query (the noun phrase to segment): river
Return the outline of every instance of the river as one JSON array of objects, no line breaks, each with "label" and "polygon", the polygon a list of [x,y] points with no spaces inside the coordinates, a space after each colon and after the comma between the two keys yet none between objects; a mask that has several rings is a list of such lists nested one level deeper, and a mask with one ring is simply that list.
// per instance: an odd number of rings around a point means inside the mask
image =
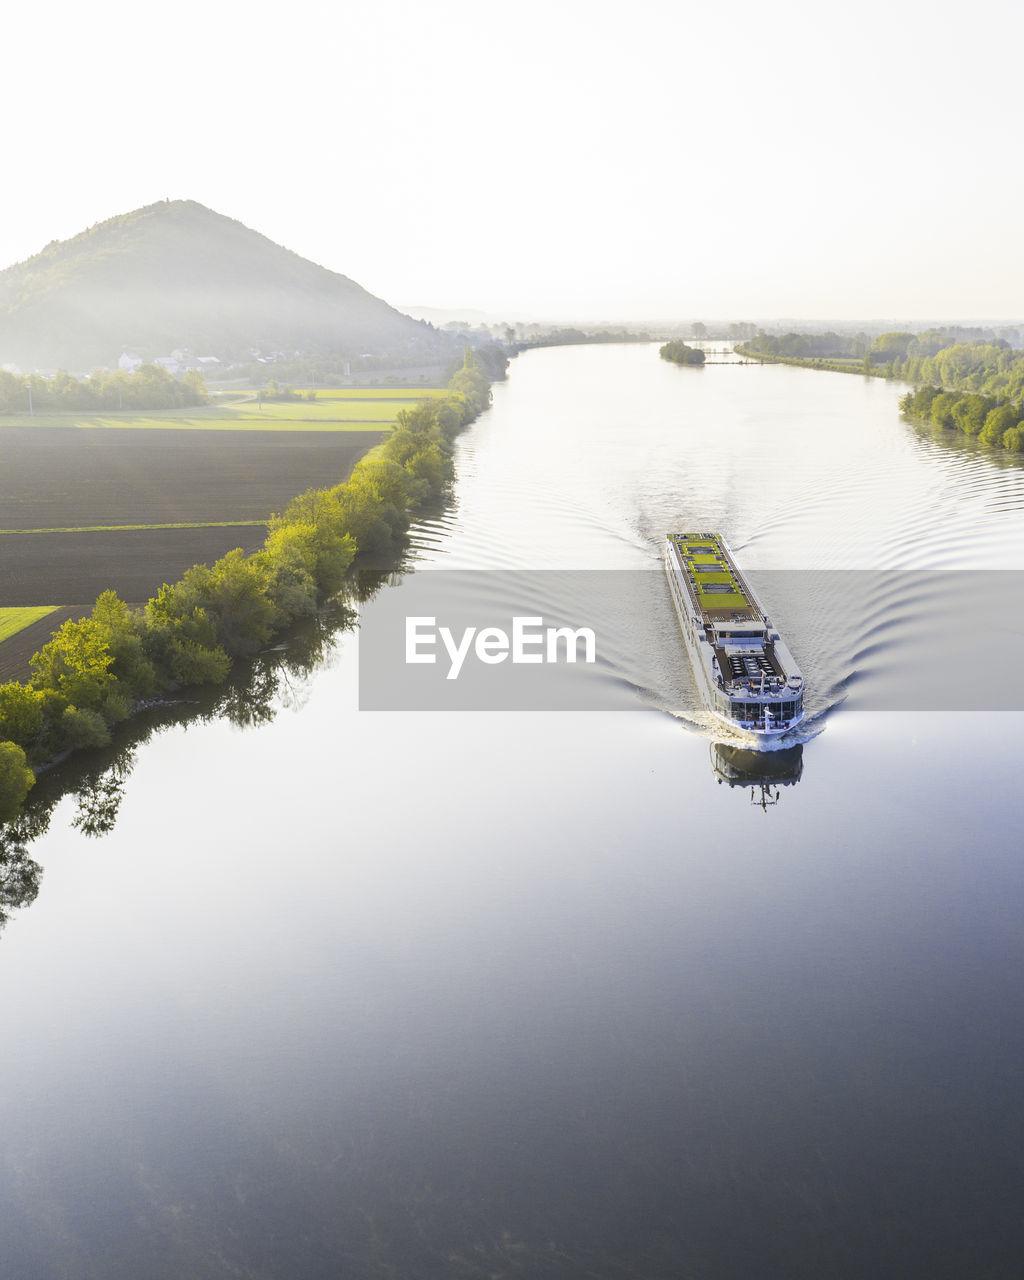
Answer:
[{"label": "river", "polygon": [[[596,676],[608,709],[585,711],[359,711],[358,633],[345,631],[321,661],[280,681],[262,714],[158,727],[115,780],[116,821],[82,822],[80,801],[68,794],[27,849],[42,873],[37,900],[12,913],[0,938],[0,1271],[6,1280],[361,1277],[860,1278],[1017,1277],[1024,1243],[1019,1207],[1024,1185],[1024,927],[1019,713],[980,709],[870,707],[892,661],[918,644],[929,594],[889,590],[870,575],[986,569],[1013,585],[1024,566],[1024,467],[1014,459],[901,422],[893,383],[788,367],[717,363],[680,370],[638,345],[535,350],[516,358],[489,411],[460,438],[452,505],[414,528],[406,575],[477,571],[482,600],[503,573],[624,571],[639,593]],[[724,532],[744,569],[810,585],[805,613],[783,599],[784,630],[807,675],[811,716],[787,750],[751,762],[704,723],[658,569],[662,533],[695,524]],[[844,607],[845,582],[859,584],[865,607]]]}]

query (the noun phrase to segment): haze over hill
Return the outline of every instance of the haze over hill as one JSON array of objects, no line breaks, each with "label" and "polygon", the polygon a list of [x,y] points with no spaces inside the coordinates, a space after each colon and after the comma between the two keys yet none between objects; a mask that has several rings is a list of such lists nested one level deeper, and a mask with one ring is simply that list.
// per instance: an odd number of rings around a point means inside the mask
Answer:
[{"label": "haze over hill", "polygon": [[79,371],[115,364],[124,350],[149,360],[180,348],[230,361],[251,359],[253,351],[308,355],[365,353],[435,357],[448,341],[429,325],[404,315],[351,280],[303,258],[240,223],[190,200],[159,202],[98,224],[67,241],[54,241],[34,257],[0,272],[0,362],[11,362],[25,370],[61,367]]}]

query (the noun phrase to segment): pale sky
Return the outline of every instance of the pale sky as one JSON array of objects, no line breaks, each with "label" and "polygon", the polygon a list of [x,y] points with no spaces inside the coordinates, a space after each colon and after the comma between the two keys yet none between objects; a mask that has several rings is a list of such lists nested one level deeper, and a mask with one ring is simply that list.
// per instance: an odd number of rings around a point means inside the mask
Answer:
[{"label": "pale sky", "polygon": [[682,0],[531,0],[509,5],[381,0],[365,5],[299,0],[283,4],[182,0],[160,7],[100,0],[93,5],[25,6],[5,18],[3,107],[6,195],[0,220],[0,267],[106,218],[166,197],[194,199],[357,281],[389,302],[541,318],[1024,318],[1020,59],[1024,19],[1017,3],[887,0],[839,6],[824,0],[737,0],[697,6]]}]

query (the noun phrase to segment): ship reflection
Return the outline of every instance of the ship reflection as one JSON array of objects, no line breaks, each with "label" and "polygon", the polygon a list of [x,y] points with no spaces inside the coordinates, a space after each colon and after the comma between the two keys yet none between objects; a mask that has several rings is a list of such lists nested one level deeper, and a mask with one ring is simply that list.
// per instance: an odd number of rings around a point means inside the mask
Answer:
[{"label": "ship reflection", "polygon": [[750,788],[750,803],[766,811],[768,807],[778,804],[782,787],[796,785],[802,774],[802,744],[778,751],[760,751],[716,742],[711,744],[711,764],[719,784],[725,783],[731,787]]}]

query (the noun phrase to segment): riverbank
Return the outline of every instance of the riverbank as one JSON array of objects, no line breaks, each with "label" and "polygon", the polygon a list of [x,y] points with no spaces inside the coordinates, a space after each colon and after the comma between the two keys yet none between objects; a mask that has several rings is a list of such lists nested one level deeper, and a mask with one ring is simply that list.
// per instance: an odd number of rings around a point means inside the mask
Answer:
[{"label": "riverbank", "polygon": [[395,562],[412,515],[442,494],[452,476],[451,446],[456,435],[490,403],[490,383],[468,348],[461,368],[451,377],[447,396],[425,399],[399,412],[393,432],[356,464],[348,481],[329,489],[307,489],[274,518],[262,548],[247,555],[237,547],[210,566],[196,563],[178,582],[164,586],[141,608],[131,608],[112,591],[103,591],[88,617],[67,620],[33,658],[31,683],[10,682],[0,687],[0,821],[15,816],[34,782],[33,768],[69,750],[107,745],[113,726],[127,718],[135,705],[170,691],[225,683],[235,661],[254,656],[276,635],[344,590],[352,568],[385,568]]},{"label": "riverbank", "polygon": [[800,367],[836,372],[860,374],[867,377],[881,377],[885,378],[891,376],[880,367],[866,368],[863,359],[852,357],[799,357],[776,355],[767,355],[753,350],[746,344],[739,344],[734,347],[735,353],[760,364],[783,364]]}]

